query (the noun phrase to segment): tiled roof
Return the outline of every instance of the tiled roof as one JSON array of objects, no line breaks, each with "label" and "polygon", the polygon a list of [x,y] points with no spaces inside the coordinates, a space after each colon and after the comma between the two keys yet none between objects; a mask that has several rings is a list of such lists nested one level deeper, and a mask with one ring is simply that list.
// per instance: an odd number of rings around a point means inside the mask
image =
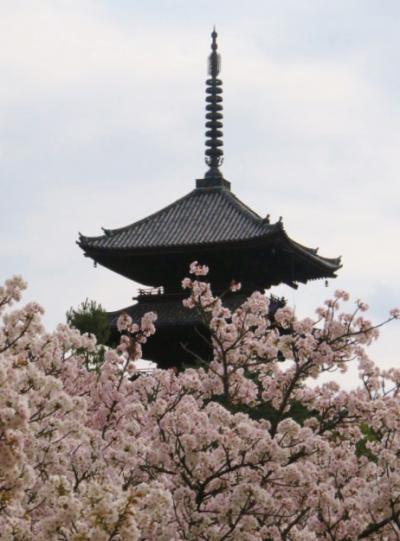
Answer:
[{"label": "tiled roof", "polygon": [[[187,326],[201,325],[200,317],[196,309],[189,309],[183,306],[182,301],[184,297],[178,298],[169,298],[166,296],[161,295],[148,299],[142,297],[137,303],[117,311],[108,313],[109,323],[111,328],[116,328],[118,317],[123,313],[128,313],[132,318],[135,323],[139,323],[144,314],[148,312],[155,312],[157,315],[156,328],[176,327],[178,325]],[[248,299],[248,294],[244,293],[237,293],[223,299],[223,304],[232,311],[244,303]],[[270,313],[273,314],[276,309],[285,305],[284,299],[270,296]]]},{"label": "tiled roof", "polygon": [[108,315],[110,325],[112,328],[116,327],[118,318],[122,313],[126,313],[131,316],[135,323],[139,323],[144,314],[150,312],[155,312],[157,316],[156,326],[171,326],[176,327],[177,324],[184,325],[188,325],[192,326],[200,323],[199,315],[196,310],[192,310],[187,308],[182,305],[182,300],[161,298],[159,299],[151,299],[151,301],[142,300],[137,303],[114,312],[109,312]]},{"label": "tiled roof", "polygon": [[281,229],[281,224],[269,224],[244,204],[233,194],[229,191],[224,189],[209,189],[196,189],[163,209],[139,221],[125,227],[113,230],[106,230],[104,235],[97,237],[89,237],[81,236],[79,243],[83,249],[112,249],[123,250],[181,246],[218,243],[244,240],[267,236]]}]

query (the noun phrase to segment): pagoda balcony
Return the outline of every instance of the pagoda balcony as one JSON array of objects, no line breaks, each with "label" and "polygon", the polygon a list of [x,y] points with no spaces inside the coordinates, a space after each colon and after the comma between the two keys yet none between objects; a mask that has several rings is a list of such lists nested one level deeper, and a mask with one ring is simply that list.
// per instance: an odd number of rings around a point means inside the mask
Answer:
[{"label": "pagoda balcony", "polygon": [[164,295],[165,295],[165,289],[163,286],[158,286],[160,287],[139,288],[137,294],[133,299],[134,300],[138,300],[144,298],[148,299],[150,297],[158,297]]}]

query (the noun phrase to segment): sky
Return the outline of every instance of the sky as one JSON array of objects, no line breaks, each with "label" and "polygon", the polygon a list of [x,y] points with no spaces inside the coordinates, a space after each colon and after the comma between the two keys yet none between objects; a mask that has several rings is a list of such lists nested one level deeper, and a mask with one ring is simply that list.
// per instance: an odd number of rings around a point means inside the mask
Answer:
[{"label": "sky", "polygon": [[[304,245],[320,248],[319,254],[330,257],[342,256],[343,266],[337,279],[301,285],[297,291],[283,286],[272,291],[285,296],[299,315],[308,315],[339,287],[351,292],[353,300],[361,298],[371,306],[370,318],[377,322],[385,318],[389,309],[400,305],[399,270],[400,178],[400,3],[396,0],[248,0],[146,0],[0,0],[0,8],[0,230],[0,280],[20,273],[30,285],[24,300],[37,300],[46,308],[45,322],[50,329],[63,320],[67,309],[90,297],[111,311],[130,304],[138,286],[128,280],[91,262],[76,245],[79,231],[87,235],[101,235],[101,228],[117,228],[139,220],[193,190],[195,179],[204,176],[204,86],[212,26],[217,27],[224,85],[224,177],[231,181],[233,193],[261,215],[270,214],[273,222],[282,216],[287,234]],[[398,325],[392,322],[370,354],[382,366],[398,365]],[[353,372],[346,381],[355,382]]]}]

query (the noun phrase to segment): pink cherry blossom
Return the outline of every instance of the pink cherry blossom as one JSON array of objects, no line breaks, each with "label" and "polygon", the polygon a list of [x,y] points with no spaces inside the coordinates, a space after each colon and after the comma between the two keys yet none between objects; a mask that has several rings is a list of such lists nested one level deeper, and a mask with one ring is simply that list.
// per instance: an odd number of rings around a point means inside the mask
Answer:
[{"label": "pink cherry blossom", "polygon": [[[16,277],[0,288],[0,491],[0,538],[5,540],[72,541],[102,540],[173,541],[189,540],[264,541],[346,541],[364,539],[392,541],[399,538],[400,436],[400,369],[381,370],[367,355],[368,345],[378,338],[377,327],[359,314],[367,309],[360,300],[347,312],[338,306],[347,302],[347,294],[339,292],[317,311],[317,318],[300,318],[287,306],[270,315],[268,299],[260,292],[253,293],[237,310],[228,310],[206,282],[186,279],[183,284],[190,296],[184,301],[188,309],[197,310],[208,330],[214,353],[212,361],[183,371],[162,370],[140,373],[135,367],[144,340],[151,340],[157,326],[156,313],[147,313],[137,325],[125,314],[120,319],[121,341],[117,350],[108,349],[101,366],[93,370],[87,361],[99,352],[94,339],[62,324],[52,333],[46,332],[41,322],[42,308],[34,303],[14,309],[26,284]],[[358,365],[361,385],[350,392],[342,390],[336,382],[317,383],[324,371],[343,370],[352,362]],[[387,321],[399,316],[395,310]]]},{"label": "pink cherry blossom", "polygon": [[239,291],[241,288],[242,287],[240,282],[235,282],[237,281],[232,280],[229,287],[230,291],[235,292]]},{"label": "pink cherry blossom", "polygon": [[204,276],[208,274],[209,270],[208,266],[199,264],[198,261],[195,261],[190,264],[190,268],[189,272],[194,275],[197,276]]}]

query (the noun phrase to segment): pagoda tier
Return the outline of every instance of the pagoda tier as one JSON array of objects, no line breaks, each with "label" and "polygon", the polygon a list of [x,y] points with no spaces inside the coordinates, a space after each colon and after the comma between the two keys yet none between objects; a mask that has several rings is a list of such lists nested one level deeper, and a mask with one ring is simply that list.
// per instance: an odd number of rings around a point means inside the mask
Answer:
[{"label": "pagoda tier", "polygon": [[[183,306],[182,301],[187,296],[187,292],[174,295],[168,295],[159,290],[153,291],[142,291],[141,294],[136,298],[138,302],[132,305],[108,314],[111,331],[111,344],[118,345],[120,335],[117,329],[117,321],[119,316],[124,313],[128,314],[135,323],[139,324],[143,315],[149,312],[155,312],[158,318],[155,324],[157,333],[142,345],[143,358],[156,361],[158,365],[164,368],[179,367],[201,360],[207,362],[211,359],[212,351],[209,332],[202,322],[200,315],[196,309],[190,309]],[[224,296],[223,302],[226,307],[233,311],[246,301],[247,295],[242,292],[238,292]],[[277,309],[285,305],[285,300],[271,295],[269,313],[273,315]]]},{"label": "pagoda tier", "polygon": [[146,218],[121,229],[106,230],[104,235],[97,237],[80,236],[79,243],[85,254],[101,265],[142,284],[155,287],[162,285],[167,292],[175,292],[180,289],[180,280],[187,275],[189,264],[195,260],[210,267],[210,280],[216,291],[226,289],[232,279],[242,282],[246,290],[263,289],[282,283],[295,286],[297,282],[333,277],[340,266],[340,259],[327,259],[317,255],[317,251],[303,246],[292,240],[286,233],[281,221],[270,224],[245,205],[225,186],[197,188],[172,204]]}]

